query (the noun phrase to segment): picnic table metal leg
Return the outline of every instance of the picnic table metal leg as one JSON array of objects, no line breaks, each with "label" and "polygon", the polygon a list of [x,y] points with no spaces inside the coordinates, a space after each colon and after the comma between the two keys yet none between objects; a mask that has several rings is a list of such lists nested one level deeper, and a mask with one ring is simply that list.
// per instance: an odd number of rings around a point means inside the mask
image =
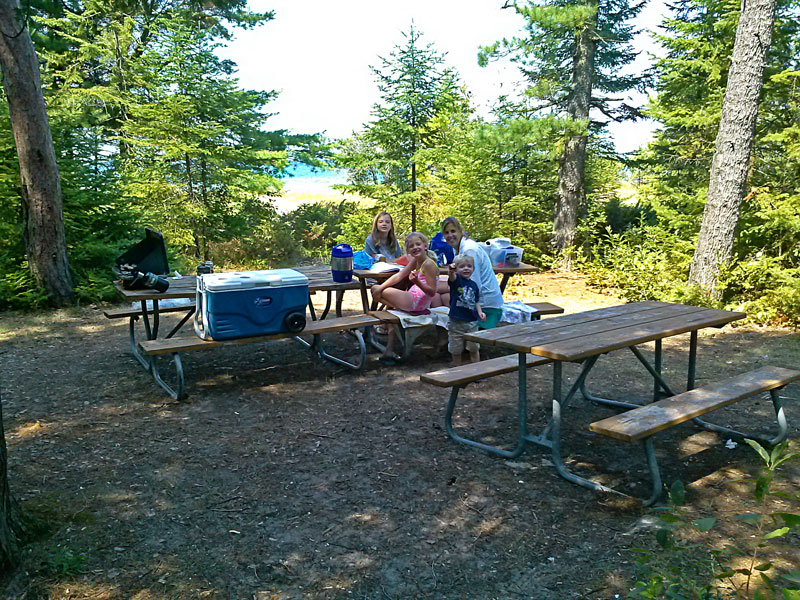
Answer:
[{"label": "picnic table metal leg", "polygon": [[337,317],[342,317],[342,307],[344,295],[344,290],[338,290],[334,293],[336,293],[336,300],[335,309]]},{"label": "picnic table metal leg", "polygon": [[500,283],[500,288],[501,294],[503,294],[505,290],[507,284],[510,279],[511,275],[512,274],[504,273],[502,277],[502,279]]},{"label": "picnic table metal leg", "polygon": [[[328,314],[330,310],[332,301],[332,291],[327,289],[326,305],[320,317],[319,316],[320,320],[324,320]],[[341,316],[338,312],[336,316]]]},{"label": "picnic table metal leg", "polygon": [[131,351],[134,357],[146,370],[150,370],[150,361],[138,352],[135,330],[135,324],[139,317],[141,316],[145,331],[145,336],[147,340],[152,340],[157,338],[159,325],[159,307],[157,299],[153,299],[153,308],[152,312],[153,316],[153,322],[151,327],[147,305],[147,300],[140,300],[141,314],[129,318],[129,339],[131,346]]},{"label": "picnic table metal leg", "polygon": [[647,438],[642,441],[647,461],[649,471],[650,471],[652,486],[652,492],[650,497],[644,501],[644,506],[651,506],[659,499],[663,492],[663,485],[652,441],[652,438]]},{"label": "picnic table metal leg", "polygon": [[139,317],[138,315],[129,317],[129,339],[131,347],[131,352],[136,360],[140,363],[145,370],[150,370],[150,362],[138,352],[135,329],[135,324]]},{"label": "picnic table metal leg", "polygon": [[[656,355],[654,360],[656,367],[650,364],[641,352],[636,346],[630,346],[629,348],[654,379],[654,401],[662,397],[667,397],[675,394],[668,385],[661,375],[661,347],[658,343],[656,346]],[[596,404],[608,406],[627,410],[637,408],[642,406],[638,404],[604,398],[599,397],[590,393],[586,388],[585,380],[581,386],[581,394],[588,400]]]},{"label": "picnic table metal leg", "polygon": [[[620,492],[579,476],[569,471],[563,463],[561,449],[561,422],[562,400],[561,395],[562,361],[553,361],[553,392],[552,409],[553,413],[550,435],[552,441],[551,452],[552,460],[559,475],[568,481],[593,490],[606,492],[626,496]],[[570,393],[574,393],[578,386],[574,385]]]},{"label": "picnic table metal leg", "polygon": [[359,353],[359,359],[357,363],[352,363],[330,354],[325,350],[321,334],[314,334],[311,343],[298,336],[294,336],[296,340],[316,354],[321,359],[335,363],[354,370],[358,370],[362,368],[366,360],[366,347],[363,335],[359,328],[351,330],[357,341]]},{"label": "picnic table metal leg", "polygon": [[691,331],[688,366],[687,371],[687,391],[694,389],[695,385],[698,338],[698,331]]},{"label": "picnic table metal leg", "polygon": [[167,334],[166,338],[170,338],[174,336],[183,326],[195,313],[195,308],[193,307],[188,310],[186,314],[172,330]]},{"label": "picnic table metal leg", "polygon": [[311,296],[311,294],[309,294],[308,301],[308,305],[309,311],[312,321],[316,321],[318,319],[317,318],[313,303]]},{"label": "picnic table metal leg", "polygon": [[173,388],[163,380],[159,372],[156,361],[157,357],[155,356],[150,357],[150,371],[156,383],[170,395],[173,399],[180,400],[186,397],[184,389],[184,373],[180,356],[177,352],[171,355],[175,365],[176,373],[176,387]]},{"label": "picnic table metal leg", "polygon": [[461,386],[453,386],[445,415],[445,428],[449,437],[455,441],[506,458],[515,458],[521,455],[525,449],[526,441],[527,411],[527,392],[526,388],[527,366],[527,353],[519,353],[519,385],[517,415],[517,441],[514,450],[508,450],[463,437],[455,433],[452,423],[452,417]]},{"label": "picnic table metal leg", "polygon": [[[654,369],[660,379],[662,371],[662,339],[655,340]],[[661,388],[658,380],[654,379],[653,386],[653,402],[660,400]]]},{"label": "picnic table metal leg", "polygon": [[359,278],[360,286],[360,290],[362,302],[362,306],[364,313],[368,313],[370,309],[370,303],[367,291],[367,286],[365,278]]}]

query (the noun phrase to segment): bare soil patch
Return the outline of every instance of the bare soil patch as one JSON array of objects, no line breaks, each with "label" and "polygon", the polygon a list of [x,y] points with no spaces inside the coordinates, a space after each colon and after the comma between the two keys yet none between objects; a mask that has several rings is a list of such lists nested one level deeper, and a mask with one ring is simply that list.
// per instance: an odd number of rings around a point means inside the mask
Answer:
[{"label": "bare soil patch", "polygon": [[[185,359],[189,399],[172,402],[128,353],[127,323],[106,321],[97,307],[38,315],[0,314],[0,378],[13,491],[23,506],[50,515],[54,529],[26,549],[21,569],[0,585],[1,598],[236,598],[459,598],[624,599],[634,574],[632,548],[653,545],[652,511],[621,497],[601,495],[559,479],[544,453],[532,448],[516,461],[505,461],[449,441],[442,422],[448,392],[418,382],[420,374],[448,364],[424,337],[408,364],[384,368],[373,353],[362,373],[344,372],[309,360],[308,352],[291,340],[191,353]],[[738,479],[758,472],[758,460],[747,446],[727,449],[723,438],[682,425],[657,439],[656,448],[666,481],[686,481],[690,511],[700,516],[717,515],[723,522],[751,507],[751,488]],[[798,368],[798,334],[782,328],[727,327],[701,333],[698,384],[768,364]],[[630,492],[647,493],[646,466],[638,448],[589,434],[587,424],[611,413],[577,400],[566,415],[565,452],[572,468]],[[513,373],[467,388],[455,421],[472,435],[499,442],[514,438],[515,384]],[[616,297],[594,293],[576,276],[546,272],[514,281],[505,296],[553,302],[572,312],[620,303]],[[653,384],[628,351],[603,358],[590,382],[598,394],[622,398],[647,397]],[[537,431],[547,420],[551,370],[547,367],[529,372],[531,427]],[[715,420],[736,426],[772,425],[771,404],[764,398],[728,409]],[[665,376],[684,389],[688,335],[665,340]],[[798,386],[783,391],[792,439],[799,433]],[[798,538],[794,533],[775,546],[779,561],[798,564]],[[779,473],[782,487],[793,494],[800,492],[800,470],[795,462]],[[731,524],[713,532],[720,542],[743,534]],[[346,309],[358,310],[358,293],[348,292]],[[800,510],[787,499],[785,512]]]}]

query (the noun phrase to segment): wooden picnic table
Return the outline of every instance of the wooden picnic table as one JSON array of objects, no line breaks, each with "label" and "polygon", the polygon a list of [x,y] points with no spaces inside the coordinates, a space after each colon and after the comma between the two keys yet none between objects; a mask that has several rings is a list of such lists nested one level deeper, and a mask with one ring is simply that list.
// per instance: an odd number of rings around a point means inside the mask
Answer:
[{"label": "wooden picnic table", "polygon": [[[508,458],[520,456],[528,442],[550,449],[553,463],[561,476],[570,481],[594,490],[613,491],[597,483],[570,472],[562,461],[561,446],[562,411],[579,389],[586,400],[619,408],[630,409],[640,405],[596,397],[586,390],[586,379],[601,355],[628,347],[654,379],[653,401],[675,395],[662,376],[662,339],[690,332],[688,363],[687,390],[695,389],[698,330],[708,327],[719,327],[745,317],[744,313],[651,301],[645,301],[517,324],[466,335],[466,339],[486,345],[510,349],[518,354],[518,419],[516,448],[509,450],[456,436],[456,440]],[[527,363],[529,354],[553,359],[552,417],[540,435],[528,435],[527,430]],[[582,363],[582,369],[566,395],[562,395],[562,368],[565,361]],[[652,365],[636,346],[655,341]],[[715,425],[707,424],[709,429],[724,430]]]},{"label": "wooden picnic table", "polygon": [[[356,269],[353,273],[355,278],[359,279],[363,310],[366,312],[377,310],[377,302],[370,302],[368,292],[367,280],[373,280],[381,283],[393,275],[398,271],[393,271],[375,272],[368,269],[364,270]],[[520,274],[538,272],[536,267],[522,263],[517,267],[493,267],[495,274],[503,275],[500,284],[501,293],[503,293],[507,284],[511,277]]]},{"label": "wooden picnic table", "polygon": [[[158,339],[161,312],[185,312],[185,314],[165,338],[172,338],[193,315],[195,310],[194,301],[182,307],[178,306],[165,309],[160,306],[160,302],[187,299],[195,300],[196,294],[196,275],[188,275],[180,278],[168,277],[169,287],[164,293],[149,289],[128,290],[124,288],[118,280],[114,282],[115,291],[123,299],[130,302],[140,302],[139,310],[125,312],[125,316],[129,317],[129,336],[133,355],[145,369],[150,369],[150,361],[138,353],[135,332],[135,322],[141,317],[144,327],[146,341]],[[343,283],[333,281],[330,268],[323,265],[291,267],[309,277],[309,293],[308,308],[313,321],[317,319],[311,296],[318,292],[327,292],[326,305],[320,318],[325,319],[331,309],[332,295],[336,294],[335,312],[337,317],[342,317],[342,304],[344,291],[361,289],[357,280]]]}]

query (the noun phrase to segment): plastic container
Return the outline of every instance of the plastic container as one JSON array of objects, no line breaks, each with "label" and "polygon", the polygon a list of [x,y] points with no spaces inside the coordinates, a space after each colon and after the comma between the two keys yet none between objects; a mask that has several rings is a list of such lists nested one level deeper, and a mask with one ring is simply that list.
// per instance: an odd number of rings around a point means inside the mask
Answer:
[{"label": "plastic container", "polygon": [[505,267],[515,268],[520,266],[522,262],[523,249],[519,247],[514,246],[510,246],[504,250],[506,250],[505,259]]},{"label": "plastic container", "polygon": [[285,332],[298,333],[304,329],[306,321],[305,313],[308,300],[308,277],[292,269],[272,270],[206,274],[197,277],[196,308],[194,324],[197,335],[204,339],[223,340]]},{"label": "plastic container", "polygon": [[504,268],[508,267],[513,268],[520,266],[523,252],[522,248],[510,245],[505,247],[492,245],[488,247],[489,256],[492,263],[493,267]]},{"label": "plastic container", "polygon": [[331,258],[331,273],[334,282],[345,283],[352,281],[353,273],[353,251],[350,245],[346,244],[338,244],[332,249]]}]

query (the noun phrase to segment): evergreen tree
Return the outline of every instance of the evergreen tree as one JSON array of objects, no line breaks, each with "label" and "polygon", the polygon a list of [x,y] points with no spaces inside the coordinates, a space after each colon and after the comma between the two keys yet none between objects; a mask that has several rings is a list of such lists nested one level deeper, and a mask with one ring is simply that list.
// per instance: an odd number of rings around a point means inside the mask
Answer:
[{"label": "evergreen tree", "polygon": [[636,119],[639,111],[624,102],[620,95],[631,89],[646,85],[646,77],[620,74],[620,70],[637,56],[630,43],[636,32],[630,22],[640,11],[645,2],[624,0],[559,0],[548,4],[530,0],[524,3],[512,3],[517,13],[525,19],[525,35],[503,40],[482,49],[479,61],[484,65],[490,58],[506,55],[518,63],[529,84],[526,96],[533,101],[537,113],[558,115],[566,118],[563,135],[553,227],[553,243],[556,251],[567,252],[567,260],[577,232],[579,211],[585,205],[586,189],[585,175],[587,142],[591,125],[600,126],[602,122],[589,122],[593,110],[599,118],[617,120]]},{"label": "evergreen tree", "polygon": [[37,286],[45,291],[56,305],[62,305],[72,300],[73,290],[66,249],[60,178],[42,90],[39,63],[19,0],[0,3],[0,68],[3,78],[3,86],[9,110],[9,119],[18,156],[22,203],[23,237],[29,267]]},{"label": "evergreen tree", "polygon": [[382,99],[372,107],[373,120],[365,126],[364,130],[343,143],[341,164],[350,171],[350,190],[366,196],[390,201],[394,211],[410,219],[412,231],[417,228],[417,207],[420,197],[418,190],[419,183],[429,165],[419,165],[421,153],[437,146],[451,127],[463,120],[468,111],[468,101],[459,87],[457,73],[444,65],[444,54],[437,52],[431,44],[424,45],[419,38],[423,35],[412,26],[408,34],[404,33],[406,44],[396,46],[388,58],[381,58],[381,67],[372,67]]},{"label": "evergreen tree", "polygon": [[122,127],[121,140],[129,148],[122,161],[124,193],[154,217],[156,223],[173,242],[191,249],[196,258],[209,258],[208,242],[232,237],[237,234],[238,217],[243,211],[260,209],[259,196],[278,192],[280,185],[275,174],[287,164],[286,152],[271,150],[271,136],[260,129],[268,116],[260,110],[275,94],[239,90],[232,75],[232,65],[216,58],[213,44],[201,30],[179,22],[170,24],[171,34],[163,38],[158,53],[147,54],[148,72],[154,73],[147,100],[131,104],[129,117]]}]

